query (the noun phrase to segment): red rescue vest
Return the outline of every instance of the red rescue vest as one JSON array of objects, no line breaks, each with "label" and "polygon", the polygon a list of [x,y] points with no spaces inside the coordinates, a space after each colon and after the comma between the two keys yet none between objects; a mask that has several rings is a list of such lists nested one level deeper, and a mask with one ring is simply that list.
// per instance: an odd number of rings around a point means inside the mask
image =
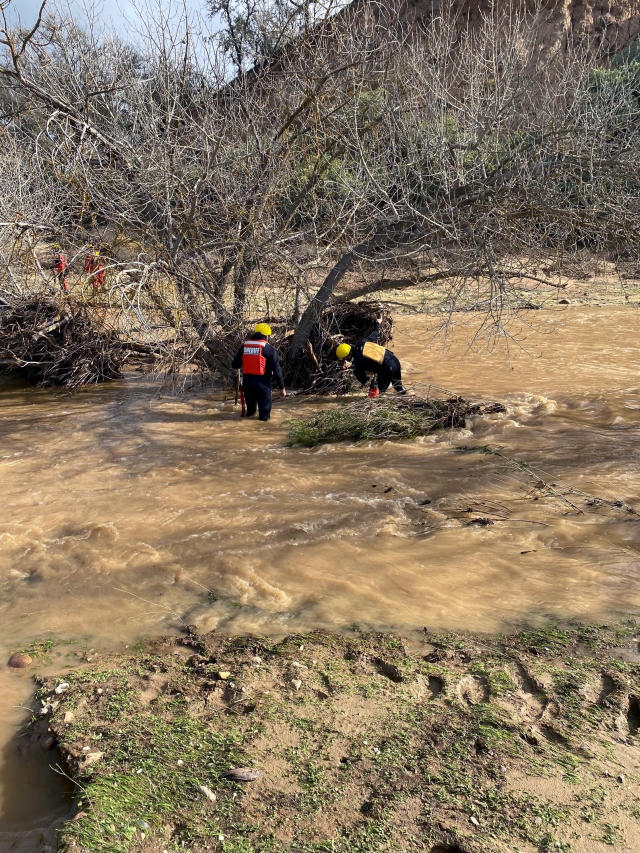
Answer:
[{"label": "red rescue vest", "polygon": [[254,375],[261,376],[265,375],[266,367],[266,360],[263,354],[263,349],[267,342],[266,340],[248,340],[243,344],[242,365],[242,371],[244,375]]}]

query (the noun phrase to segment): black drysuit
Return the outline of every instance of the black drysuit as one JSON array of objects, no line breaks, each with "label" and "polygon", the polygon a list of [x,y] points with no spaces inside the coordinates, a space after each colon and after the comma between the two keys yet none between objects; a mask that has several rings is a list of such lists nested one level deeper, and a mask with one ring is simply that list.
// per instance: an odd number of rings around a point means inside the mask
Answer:
[{"label": "black drysuit", "polygon": [[390,350],[385,350],[383,361],[379,363],[363,355],[363,349],[366,342],[377,343],[380,329],[378,322],[374,331],[364,340],[352,347],[349,357],[352,361],[353,371],[355,376],[362,385],[366,384],[368,380],[368,374],[375,374],[377,378],[377,383],[381,393],[386,391],[390,384],[399,393],[406,393],[402,383],[401,370],[401,365],[397,357]]},{"label": "black drysuit", "polygon": [[[261,351],[266,363],[264,375],[243,375],[242,384],[246,406],[246,417],[252,417],[258,408],[259,420],[264,421],[269,420],[272,406],[272,395],[271,388],[272,378],[275,378],[279,388],[284,390],[285,384],[277,352],[268,342]],[[232,368],[241,370],[244,344],[237,352],[232,362]],[[268,340],[265,335],[258,333],[252,333],[247,340]]]}]

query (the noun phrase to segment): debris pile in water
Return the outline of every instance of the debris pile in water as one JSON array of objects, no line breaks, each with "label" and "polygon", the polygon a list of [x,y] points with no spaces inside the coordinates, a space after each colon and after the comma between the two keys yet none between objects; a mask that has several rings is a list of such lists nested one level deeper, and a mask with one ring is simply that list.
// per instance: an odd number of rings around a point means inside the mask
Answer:
[{"label": "debris pile in water", "polygon": [[505,412],[501,403],[472,403],[457,396],[442,400],[426,399],[413,396],[360,401],[319,412],[310,417],[296,419],[291,422],[289,430],[289,445],[313,446],[323,443],[372,439],[389,439],[412,438],[446,428],[457,428],[464,427],[467,416]]},{"label": "debris pile in water", "polygon": [[19,375],[31,383],[44,386],[61,386],[73,391],[83,385],[118,378],[127,353],[126,347],[120,342],[116,333],[102,327],[86,307],[67,298],[61,301],[48,297],[29,297],[0,303],[0,373]]},{"label": "debris pile in water", "polygon": [[345,394],[359,387],[351,372],[344,369],[335,354],[336,345],[344,341],[353,345],[366,338],[375,328],[376,317],[382,316],[378,343],[385,345],[392,339],[393,318],[379,303],[363,302],[341,302],[326,308],[313,328],[305,349],[294,361],[288,363],[287,354],[290,338],[289,334],[282,337],[275,335],[273,342],[282,356],[287,384],[300,389],[298,393],[329,394]]}]

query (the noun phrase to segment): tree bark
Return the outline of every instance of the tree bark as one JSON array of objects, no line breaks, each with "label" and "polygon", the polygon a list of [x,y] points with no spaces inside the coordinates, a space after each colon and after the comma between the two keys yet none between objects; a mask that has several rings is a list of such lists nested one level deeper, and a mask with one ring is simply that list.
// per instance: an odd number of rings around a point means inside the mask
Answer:
[{"label": "tree bark", "polygon": [[294,333],[289,351],[288,358],[294,359],[306,344],[310,336],[313,326],[320,316],[327,303],[332,296],[339,282],[352,266],[356,258],[356,250],[352,250],[341,257],[331,270],[304,312]]},{"label": "tree bark", "polygon": [[304,312],[297,326],[292,339],[288,355],[289,360],[295,358],[306,344],[310,336],[313,327],[321,315],[325,307],[333,295],[337,286],[344,276],[352,267],[357,258],[365,258],[369,256],[381,241],[381,235],[377,234],[370,239],[357,245],[351,250],[342,256],[332,268]]}]

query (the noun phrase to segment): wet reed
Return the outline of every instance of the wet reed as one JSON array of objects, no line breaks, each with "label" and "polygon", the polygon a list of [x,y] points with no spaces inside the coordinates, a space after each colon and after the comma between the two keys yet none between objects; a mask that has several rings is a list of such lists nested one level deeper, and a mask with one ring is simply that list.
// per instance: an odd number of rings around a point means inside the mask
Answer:
[{"label": "wet reed", "polygon": [[453,397],[443,400],[427,400],[416,396],[358,401],[318,412],[307,418],[298,418],[291,421],[289,427],[289,446],[299,445],[310,447],[323,443],[346,441],[408,439],[427,434],[440,429],[464,427],[466,418],[470,415],[501,411],[500,404],[485,404],[471,403],[460,397]]}]

